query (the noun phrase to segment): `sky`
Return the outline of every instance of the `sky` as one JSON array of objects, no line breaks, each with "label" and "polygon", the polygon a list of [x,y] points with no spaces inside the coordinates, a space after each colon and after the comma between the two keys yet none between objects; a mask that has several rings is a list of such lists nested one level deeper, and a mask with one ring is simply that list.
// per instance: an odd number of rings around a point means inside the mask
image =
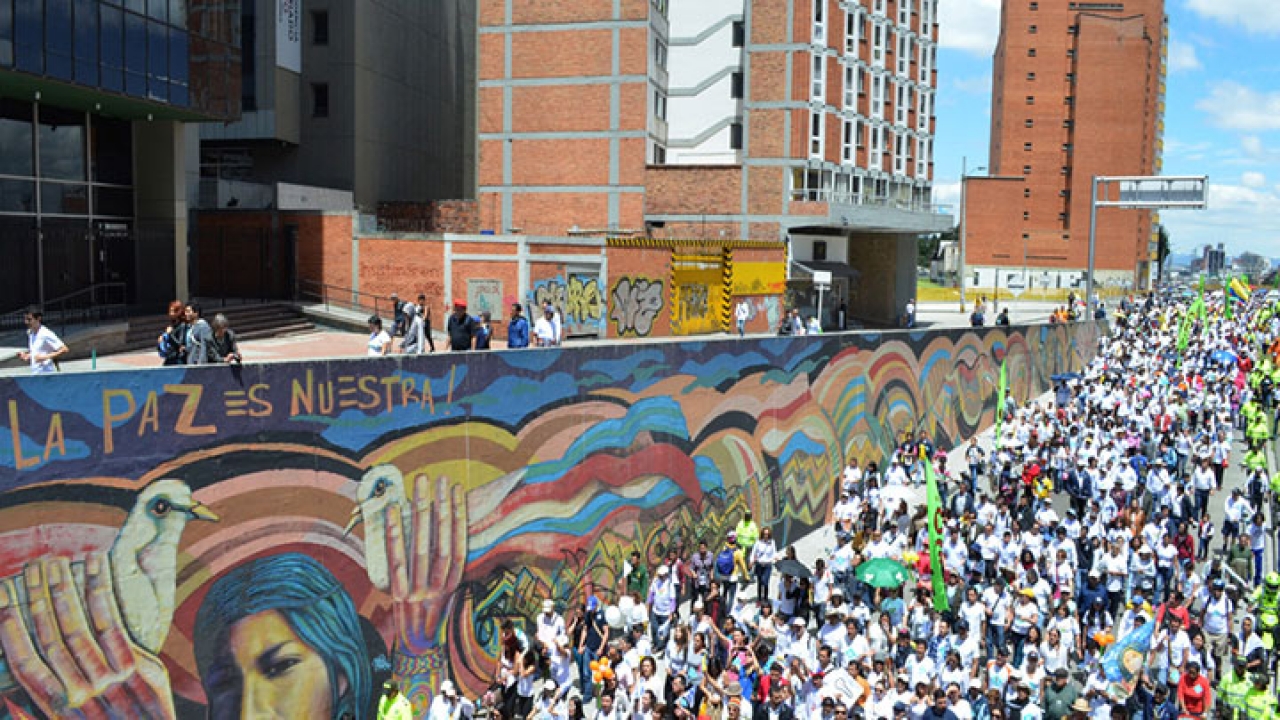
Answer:
[{"label": "sky", "polygon": [[[1170,27],[1164,146],[1164,175],[1209,175],[1209,208],[1205,210],[1166,210],[1160,215],[1170,234],[1173,253],[1197,255],[1204,244],[1224,242],[1229,258],[1247,251],[1280,258],[1280,53],[1274,52],[1280,39],[1280,0],[1165,0]],[[999,28],[1000,0],[944,0],[939,3],[940,43],[938,64],[937,137],[935,144],[935,194],[937,202],[958,208],[961,167],[965,157],[970,169],[987,165],[990,132],[991,58]]]}]

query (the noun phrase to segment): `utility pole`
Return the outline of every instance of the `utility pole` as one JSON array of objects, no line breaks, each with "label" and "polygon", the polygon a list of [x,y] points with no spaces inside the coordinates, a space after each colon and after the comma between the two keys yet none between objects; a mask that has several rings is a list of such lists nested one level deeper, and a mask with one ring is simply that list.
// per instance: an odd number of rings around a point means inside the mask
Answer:
[{"label": "utility pole", "polygon": [[965,286],[967,241],[966,234],[966,194],[967,156],[963,156],[962,161],[959,232],[959,256],[957,268],[957,278],[959,289],[960,311],[965,312],[967,303]]}]

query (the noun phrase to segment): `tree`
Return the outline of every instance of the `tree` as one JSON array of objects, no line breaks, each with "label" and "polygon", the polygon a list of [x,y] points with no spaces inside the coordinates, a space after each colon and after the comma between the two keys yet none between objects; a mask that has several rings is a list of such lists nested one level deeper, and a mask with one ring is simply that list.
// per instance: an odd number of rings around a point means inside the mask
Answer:
[{"label": "tree", "polygon": [[1157,267],[1157,285],[1162,283],[1165,266],[1171,252],[1170,236],[1166,227],[1161,224],[1158,226]]},{"label": "tree", "polygon": [[954,228],[943,233],[930,235],[920,236],[918,240],[918,251],[917,266],[923,268],[928,268],[936,257],[943,243],[948,241],[955,242],[958,238],[958,233]]}]

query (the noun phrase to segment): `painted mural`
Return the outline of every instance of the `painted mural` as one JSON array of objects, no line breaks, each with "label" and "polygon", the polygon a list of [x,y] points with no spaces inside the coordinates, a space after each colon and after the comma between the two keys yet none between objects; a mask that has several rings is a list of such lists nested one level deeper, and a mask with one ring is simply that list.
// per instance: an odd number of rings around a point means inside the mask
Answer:
[{"label": "painted mural", "polygon": [[549,303],[561,311],[567,335],[571,337],[596,336],[603,335],[605,303],[598,275],[593,273],[570,273],[567,282],[563,276],[536,281],[530,293],[530,306],[535,307]]},{"label": "painted mural", "polygon": [[1012,392],[1019,399],[1046,389],[1051,374],[1077,369],[1097,351],[1094,325],[1021,328],[642,344],[386,359],[76,374],[0,380],[0,710],[16,717],[105,716],[198,718],[236,715],[250,695],[300,718],[372,718],[381,681],[397,676],[420,711],[446,676],[474,697],[495,675],[500,622],[530,622],[544,597],[572,606],[589,580],[606,592],[617,587],[623,558],[635,549],[654,562],[668,549],[719,535],[748,507],[787,544],[825,521],[832,480],[850,457],[879,460],[903,432],[925,433],[946,447],[991,421],[999,363],[1008,357]]}]

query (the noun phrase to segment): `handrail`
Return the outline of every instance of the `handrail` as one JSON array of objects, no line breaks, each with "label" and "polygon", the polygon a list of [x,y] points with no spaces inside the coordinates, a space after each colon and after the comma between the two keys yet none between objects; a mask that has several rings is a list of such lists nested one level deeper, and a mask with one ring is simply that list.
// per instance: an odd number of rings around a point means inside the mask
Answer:
[{"label": "handrail", "polygon": [[[127,283],[114,281],[93,284],[75,291],[35,304],[44,312],[44,325],[65,330],[66,326],[79,323],[97,325],[105,319],[125,316],[127,312]],[[0,329],[7,330],[25,327],[24,317],[30,305],[0,314]]]},{"label": "handrail", "polygon": [[[334,285],[311,279],[298,278],[295,290],[295,300],[302,300],[309,296],[323,303],[327,311],[331,304],[344,309],[362,312],[370,310],[381,318],[383,306],[390,308],[390,299],[346,287]],[[312,289],[303,289],[308,285]],[[367,298],[372,302],[363,302]]]}]

